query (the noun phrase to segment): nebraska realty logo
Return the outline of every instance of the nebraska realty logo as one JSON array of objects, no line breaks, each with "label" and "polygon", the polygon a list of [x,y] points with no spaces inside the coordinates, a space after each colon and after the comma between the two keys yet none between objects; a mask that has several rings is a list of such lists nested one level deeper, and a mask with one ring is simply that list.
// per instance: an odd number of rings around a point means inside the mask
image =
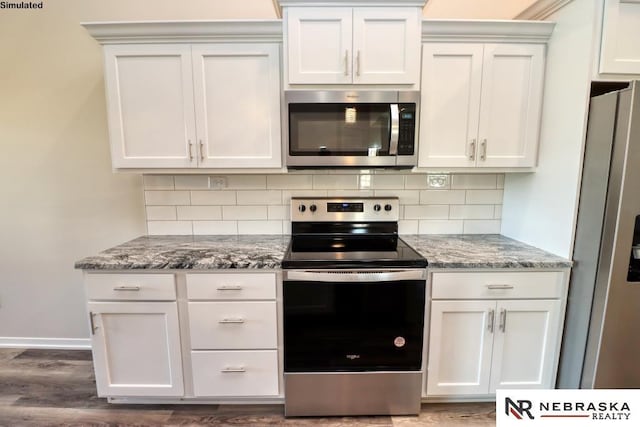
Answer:
[{"label": "nebraska realty logo", "polygon": [[640,425],[638,412],[640,407],[640,390],[498,390],[496,397],[496,416],[497,426],[562,426],[566,427],[592,425],[607,426],[611,425],[620,426]]}]

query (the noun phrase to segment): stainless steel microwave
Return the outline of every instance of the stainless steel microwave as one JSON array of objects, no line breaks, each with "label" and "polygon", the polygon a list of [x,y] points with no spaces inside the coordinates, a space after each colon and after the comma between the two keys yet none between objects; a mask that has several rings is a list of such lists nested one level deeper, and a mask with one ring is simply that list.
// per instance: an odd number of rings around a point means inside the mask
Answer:
[{"label": "stainless steel microwave", "polygon": [[408,168],[416,165],[417,155],[416,141],[418,132],[419,92],[414,91],[286,91],[285,96],[286,112],[283,116],[283,127],[287,150],[287,167],[294,168],[335,167],[373,167]]}]

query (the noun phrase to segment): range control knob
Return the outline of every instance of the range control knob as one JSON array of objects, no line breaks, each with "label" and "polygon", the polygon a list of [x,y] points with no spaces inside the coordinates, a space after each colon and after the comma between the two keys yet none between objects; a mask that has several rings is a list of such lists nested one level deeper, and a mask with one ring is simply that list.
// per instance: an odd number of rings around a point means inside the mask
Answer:
[{"label": "range control knob", "polygon": [[315,212],[317,210],[317,206],[315,204],[311,204],[313,205],[310,205],[309,209],[311,212]]},{"label": "range control knob", "polygon": [[386,204],[384,208],[387,212],[392,210],[392,205],[388,204]]},{"label": "range control knob", "polygon": [[375,212],[376,211],[377,212],[381,210],[381,208],[380,204],[375,204],[373,208]]},{"label": "range control knob", "polygon": [[305,212],[306,210],[306,206],[304,204],[300,204],[302,205],[299,205],[298,210],[301,212]]}]

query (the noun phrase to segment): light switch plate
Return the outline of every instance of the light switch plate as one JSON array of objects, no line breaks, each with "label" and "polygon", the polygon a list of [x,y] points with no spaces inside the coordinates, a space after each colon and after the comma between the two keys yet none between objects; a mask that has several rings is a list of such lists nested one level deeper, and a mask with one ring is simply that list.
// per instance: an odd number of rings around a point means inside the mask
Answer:
[{"label": "light switch plate", "polygon": [[227,187],[227,181],[226,177],[222,176],[210,176],[209,179],[209,188],[212,189],[223,189]]},{"label": "light switch plate", "polygon": [[448,174],[427,174],[427,188],[432,189],[448,189],[450,186],[450,178]]}]

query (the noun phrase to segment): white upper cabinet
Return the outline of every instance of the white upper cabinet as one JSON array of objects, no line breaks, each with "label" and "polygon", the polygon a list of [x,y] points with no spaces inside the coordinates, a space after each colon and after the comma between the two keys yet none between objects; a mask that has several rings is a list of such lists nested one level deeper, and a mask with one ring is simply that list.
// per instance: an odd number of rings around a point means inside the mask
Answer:
[{"label": "white upper cabinet", "polygon": [[[419,152],[418,167],[438,168],[532,168],[536,165],[544,79],[545,43],[553,28],[553,23],[515,23],[424,21],[422,67]],[[498,40],[497,34],[503,33],[505,42],[489,43],[484,40]],[[535,34],[542,41],[534,43],[528,42]],[[517,30],[527,34],[523,40],[518,39]],[[440,41],[449,37],[453,41]]]},{"label": "white upper cabinet", "polygon": [[140,45],[105,46],[104,52],[105,62],[105,81],[107,89],[108,120],[111,145],[112,163],[114,168],[155,166],[156,167],[188,167],[192,166],[188,150],[189,144],[195,142],[195,121],[193,105],[193,83],[191,69],[191,50],[189,45],[169,44],[156,46]]},{"label": "white upper cabinet", "polygon": [[286,31],[285,41],[288,67],[288,83],[292,85],[335,84],[368,84],[415,85],[419,84],[421,9],[417,7],[290,7],[285,11]]},{"label": "white upper cabinet", "polygon": [[193,67],[194,73],[196,126],[198,138],[198,167],[250,168],[281,167],[279,46],[272,44],[211,44],[193,46]]},{"label": "white upper cabinet", "polygon": [[117,169],[206,168],[243,169],[281,168],[282,164],[280,120],[281,89],[280,76],[281,23],[275,21],[219,22],[119,23],[85,24],[90,33],[104,45],[106,90],[113,167]]},{"label": "white upper cabinet", "polygon": [[600,57],[600,63],[599,72],[605,74],[640,74],[640,29],[640,0],[605,0]]}]

